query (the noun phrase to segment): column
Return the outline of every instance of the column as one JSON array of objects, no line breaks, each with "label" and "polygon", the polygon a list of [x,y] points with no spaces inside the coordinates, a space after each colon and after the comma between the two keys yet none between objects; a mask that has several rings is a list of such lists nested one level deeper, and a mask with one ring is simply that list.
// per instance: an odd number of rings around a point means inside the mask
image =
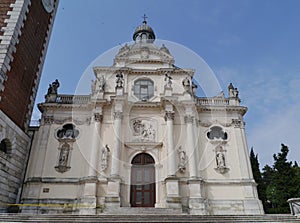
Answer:
[{"label": "column", "polygon": [[165,118],[167,127],[166,131],[167,131],[167,169],[168,177],[177,175],[176,174],[176,163],[174,147],[174,133],[173,128],[174,112],[172,111],[166,111]]},{"label": "column", "polygon": [[194,136],[193,129],[194,116],[188,115],[186,117],[185,115],[186,129],[186,138],[187,142],[186,142],[188,153],[188,158],[189,158],[188,162],[190,178],[196,178],[197,176],[196,156]]},{"label": "column", "polygon": [[101,149],[100,136],[100,132],[101,122],[103,117],[102,114],[98,113],[95,113],[94,116],[94,120],[92,132],[92,147],[90,157],[90,162],[89,167],[88,176],[97,176],[98,163],[99,159],[99,150]]},{"label": "column", "polygon": [[91,141],[92,143],[90,155],[88,173],[88,177],[82,181],[82,196],[79,201],[82,206],[79,210],[80,215],[81,214],[95,214],[96,212],[96,208],[97,200],[96,202],[97,192],[97,175],[99,156],[99,150],[101,149],[100,138],[100,130],[102,118],[102,114],[98,113],[94,113],[92,131],[92,136]]},{"label": "column", "polygon": [[121,130],[122,114],[123,116],[122,112],[118,111],[114,113],[114,122],[115,144],[112,153],[112,162],[111,173],[111,177],[119,177],[120,161],[120,156],[121,138]]}]

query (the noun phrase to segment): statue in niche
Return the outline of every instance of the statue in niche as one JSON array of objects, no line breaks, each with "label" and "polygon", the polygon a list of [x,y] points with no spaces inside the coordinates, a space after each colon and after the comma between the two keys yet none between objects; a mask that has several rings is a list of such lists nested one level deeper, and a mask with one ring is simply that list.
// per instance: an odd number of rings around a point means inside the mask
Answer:
[{"label": "statue in niche", "polygon": [[95,94],[100,92],[104,92],[106,82],[104,77],[103,75],[99,75],[101,76],[97,77],[97,80],[92,80],[92,94]]},{"label": "statue in niche", "polygon": [[152,125],[150,121],[138,119],[137,119],[132,122],[133,132],[133,134],[139,142],[140,141],[153,141],[155,140],[155,136],[156,132]]},{"label": "statue in niche", "polygon": [[223,152],[217,152],[216,156],[217,168],[222,169],[226,168],[225,160],[225,156]]},{"label": "statue in niche", "polygon": [[169,88],[171,88],[172,82],[172,78],[169,73],[170,72],[165,72],[165,80],[164,78],[165,82],[165,86]]},{"label": "statue in niche", "polygon": [[117,80],[116,81],[116,88],[122,88],[123,87],[124,77],[122,73],[118,73],[116,76]]},{"label": "statue in niche", "polygon": [[49,84],[49,86],[48,90],[47,95],[52,94],[57,94],[58,89],[60,85],[59,81],[58,80],[57,78],[54,82],[51,83],[53,84]]},{"label": "statue in niche", "polygon": [[109,149],[108,145],[106,145],[102,148],[101,153],[101,170],[103,171],[107,168],[108,164],[108,155],[110,151],[110,147]]},{"label": "statue in niche", "polygon": [[68,166],[70,153],[70,148],[69,144],[65,143],[65,145],[64,143],[60,149],[59,157],[58,160],[58,164],[55,168],[57,171],[62,173],[67,171],[72,167]]},{"label": "statue in niche", "polygon": [[179,162],[178,167],[181,172],[184,172],[186,168],[187,158],[186,152],[183,150],[182,146],[179,146],[178,151]]},{"label": "statue in niche", "polygon": [[59,160],[59,166],[67,166],[68,158],[69,154],[69,150],[68,148],[64,148],[64,146],[61,150]]}]

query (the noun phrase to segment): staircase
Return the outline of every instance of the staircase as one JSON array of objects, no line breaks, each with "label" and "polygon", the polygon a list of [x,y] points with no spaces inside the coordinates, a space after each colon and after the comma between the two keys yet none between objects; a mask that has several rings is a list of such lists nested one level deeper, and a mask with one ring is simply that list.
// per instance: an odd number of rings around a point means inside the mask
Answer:
[{"label": "staircase", "polygon": [[0,222],[57,222],[55,223],[66,222],[70,223],[77,222],[87,223],[98,222],[204,222],[208,223],[220,222],[224,223],[241,222],[263,222],[267,223],[272,222],[300,222],[300,218],[290,215],[223,215],[209,215],[203,216],[176,214],[172,214],[171,212],[150,214],[151,210],[140,210],[143,212],[149,212],[145,214],[145,213],[134,214],[130,213],[130,211],[126,214],[121,213],[115,214],[86,215],[52,215],[44,214],[46,215],[22,214],[0,214]]}]

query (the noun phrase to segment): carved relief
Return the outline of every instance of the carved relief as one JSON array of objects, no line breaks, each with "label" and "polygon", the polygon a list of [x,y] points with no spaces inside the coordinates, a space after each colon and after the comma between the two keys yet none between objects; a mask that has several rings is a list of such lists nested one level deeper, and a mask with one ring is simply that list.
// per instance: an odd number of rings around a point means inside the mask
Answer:
[{"label": "carved relief", "polygon": [[219,146],[216,147],[215,151],[216,153],[215,158],[216,162],[216,166],[215,170],[220,173],[223,174],[229,171],[229,169],[226,164],[226,160],[225,153],[226,152],[223,147],[219,145]]},{"label": "carved relief", "polygon": [[179,160],[178,167],[180,171],[181,172],[185,172],[186,168],[187,158],[186,152],[183,150],[182,146],[179,146],[178,151],[178,156]]},{"label": "carved relief", "polygon": [[62,173],[68,171],[71,167],[69,165],[70,159],[69,161],[71,147],[70,146],[68,143],[64,143],[59,149],[60,150],[58,160],[57,166],[55,166],[55,168],[57,171]]},{"label": "carved relief", "polygon": [[131,126],[133,134],[133,141],[139,141],[139,142],[143,141],[147,142],[151,142],[155,141],[156,135],[156,124],[153,120],[149,120],[141,118],[136,118],[138,119],[133,119],[131,122]]}]

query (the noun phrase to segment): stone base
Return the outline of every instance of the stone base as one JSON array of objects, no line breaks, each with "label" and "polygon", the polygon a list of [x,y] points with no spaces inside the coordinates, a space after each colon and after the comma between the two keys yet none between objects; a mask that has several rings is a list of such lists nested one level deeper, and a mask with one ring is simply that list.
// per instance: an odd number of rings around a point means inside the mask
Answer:
[{"label": "stone base", "polygon": [[21,213],[26,213],[33,214],[31,213],[38,214],[78,214],[78,203],[77,199],[24,199],[23,198],[22,203],[26,205],[21,206]]},{"label": "stone base", "polygon": [[189,214],[194,215],[206,215],[207,213],[207,208],[206,201],[202,198],[189,198],[188,202]]},{"label": "stone base", "polygon": [[79,214],[87,215],[96,214],[96,197],[87,197],[79,199],[77,207],[79,212]]},{"label": "stone base", "polygon": [[213,215],[259,215],[264,214],[263,209],[261,202],[257,199],[253,199],[249,200],[209,200],[208,203],[208,214]]}]

